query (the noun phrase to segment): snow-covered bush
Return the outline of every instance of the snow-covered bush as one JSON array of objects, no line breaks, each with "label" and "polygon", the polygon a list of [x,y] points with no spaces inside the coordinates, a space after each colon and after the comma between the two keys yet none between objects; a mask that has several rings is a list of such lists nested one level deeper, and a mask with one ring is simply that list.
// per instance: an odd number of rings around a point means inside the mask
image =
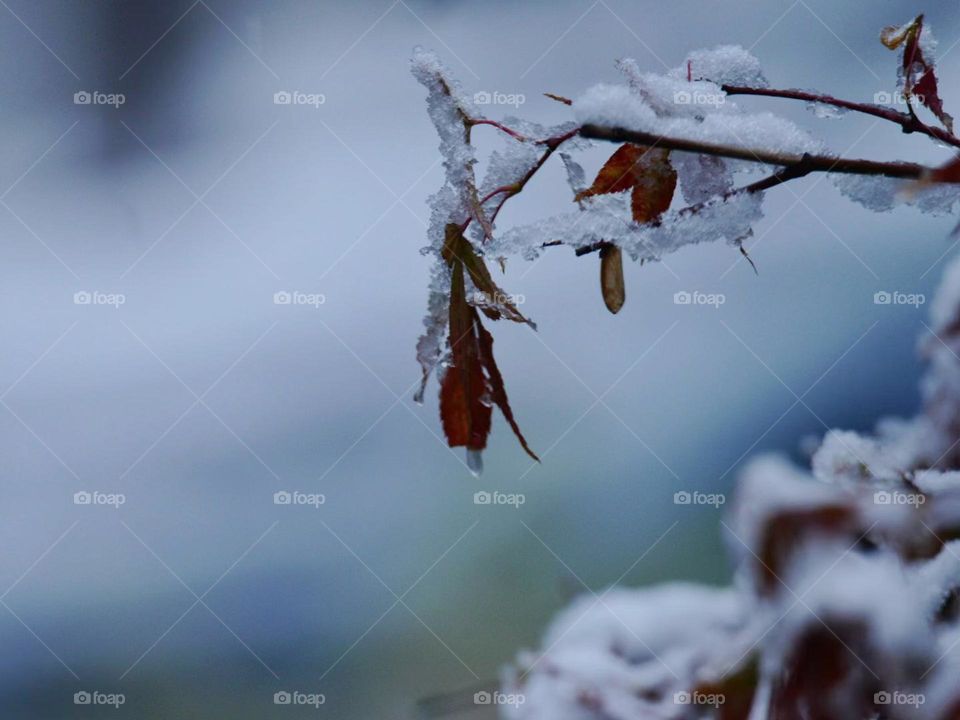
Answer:
[{"label": "snow-covered bush", "polygon": [[522,695],[526,702],[503,708],[512,720],[635,720],[643,718],[759,718],[814,720],[888,718],[956,719],[960,716],[960,476],[956,469],[960,439],[960,259],[952,261],[932,308],[932,334],[921,345],[930,365],[921,385],[925,411],[912,419],[882,419],[871,436],[832,430],[812,457],[812,472],[803,471],[778,457],[762,457],[749,464],[740,478],[735,506],[724,528],[736,569],[733,587],[724,589],[678,583],[638,590],[616,589],[579,599],[554,620],[539,652],[524,652],[504,676],[505,692]]}]

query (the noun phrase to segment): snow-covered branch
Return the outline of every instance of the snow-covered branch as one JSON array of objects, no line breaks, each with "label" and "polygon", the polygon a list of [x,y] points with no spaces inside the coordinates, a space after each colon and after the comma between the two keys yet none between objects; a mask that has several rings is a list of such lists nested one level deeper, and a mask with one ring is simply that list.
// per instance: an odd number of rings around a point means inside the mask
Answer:
[{"label": "snow-covered branch", "polygon": [[[905,99],[908,112],[805,91],[771,89],[756,58],[741,47],[727,46],[690,53],[682,65],[664,74],[645,72],[631,59],[617,61],[626,84],[593,86],[574,99],[547,94],[570,109],[572,121],[550,128],[516,118],[489,119],[433,54],[418,49],[413,59],[414,74],[428,90],[428,110],[440,136],[446,176],[444,187],[433,197],[428,252],[436,258],[425,334],[417,345],[425,385],[434,367],[442,367],[441,415],[450,445],[467,447],[470,465],[476,470],[488,435],[491,403],[500,406],[525,449],[535,458],[515,423],[480,315],[534,324],[521,314],[494,282],[485,262],[494,258],[503,269],[509,256],[535,259],[544,248],[566,245],[580,255],[600,251],[601,294],[608,309],[616,314],[627,299],[621,257],[654,262],[687,246],[722,240],[746,255],[744,244],[763,215],[764,191],[813,173],[830,173],[840,192],[871,210],[882,211],[907,203],[927,212],[950,213],[960,198],[960,165],[952,160],[939,169],[908,161],[885,161],[840,157],[793,122],[769,112],[746,112],[730,99],[740,94],[786,99],[879,117],[953,147],[960,145],[939,95],[933,63],[935,44],[921,16],[901,27],[885,29],[882,43],[901,54],[895,91]],[[529,224],[504,230],[496,226],[502,210],[556,156],[563,162],[572,194],[570,209]],[[599,141],[619,144],[590,184],[575,155]],[[472,130],[490,126],[505,146],[492,152],[482,181],[475,176],[477,157]],[[461,326],[469,351],[459,347],[450,332]],[[936,128],[920,119],[919,111],[929,112],[944,127]]]}]

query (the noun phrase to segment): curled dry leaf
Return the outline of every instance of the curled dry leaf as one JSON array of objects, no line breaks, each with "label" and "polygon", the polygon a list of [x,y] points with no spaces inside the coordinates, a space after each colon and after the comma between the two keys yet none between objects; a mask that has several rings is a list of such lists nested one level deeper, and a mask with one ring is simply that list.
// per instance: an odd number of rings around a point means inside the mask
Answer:
[{"label": "curled dry leaf", "polygon": [[563,96],[551,93],[544,93],[544,96],[551,99],[569,106],[573,104],[572,100]]},{"label": "curled dry leaf", "polygon": [[932,58],[925,58],[920,43],[921,36],[924,30],[924,17],[921,13],[910,23],[901,27],[887,27],[881,33],[880,40],[888,49],[895,50],[902,47],[901,73],[903,82],[903,92],[908,102],[915,98],[935,115],[949,132],[953,133],[953,117],[944,111],[942,100],[939,95],[938,83]]}]

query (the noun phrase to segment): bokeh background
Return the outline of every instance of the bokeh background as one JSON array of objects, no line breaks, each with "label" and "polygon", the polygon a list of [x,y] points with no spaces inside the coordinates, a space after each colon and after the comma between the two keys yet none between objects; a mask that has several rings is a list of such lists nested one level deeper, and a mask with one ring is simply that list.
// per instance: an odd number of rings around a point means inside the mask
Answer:
[{"label": "bokeh background", "polygon": [[[948,112],[960,110],[952,79],[960,77],[960,16],[953,2],[836,3],[829,0],[483,2],[247,0],[2,0],[0,10],[0,122],[5,150],[0,161],[0,544],[0,702],[4,718],[410,717],[451,708],[496,677],[518,649],[534,646],[552,615],[579,592],[684,578],[719,584],[729,580],[718,509],[674,505],[677,490],[731,493],[739,466],[752,455],[775,449],[801,458],[801,441],[830,427],[868,429],[880,415],[913,413],[918,404],[916,339],[925,332],[926,309],[874,305],[876,291],[931,293],[949,256],[954,218],[931,218],[908,208],[875,215],[842,198],[828,178],[810,177],[768,193],[765,216],[749,245],[759,276],[726,245],[689,248],[659,264],[627,267],[628,301],[616,318],[602,308],[596,259],[554,249],[533,264],[512,259],[502,283],[540,327],[494,326],[499,360],[517,417],[545,462],[534,467],[498,419],[480,479],[440,440],[435,383],[423,408],[411,402],[430,260],[422,255],[428,197],[442,182],[437,140],[407,63],[416,44],[435,49],[468,90],[526,95],[521,108],[490,107],[490,114],[562,123],[568,111],[539,93],[575,96],[594,82],[619,80],[612,61],[628,55],[653,72],[680,64],[689,50],[728,42],[753,49],[774,86],[816,88],[865,102],[895,86],[896,57],[877,42],[878,30],[924,11],[941,41],[941,78]],[[946,150],[864,117],[823,118],[777,100],[741,100],[794,118],[843,155],[940,162]],[[570,198],[561,166],[551,164],[501,215],[501,228],[567,208]],[[126,697],[121,709],[74,706],[73,693],[94,690]],[[282,690],[325,694],[321,709],[274,705],[273,694]],[[680,290],[725,294],[720,309],[673,305]],[[274,505],[273,494],[283,490],[325,495],[321,507]],[[474,492],[493,490],[525,496],[520,507],[475,505]],[[123,493],[123,507],[75,505],[74,492]],[[125,94],[121,107],[74,104],[80,91]],[[320,307],[274,304],[275,292],[322,293]],[[324,94],[323,105],[275,105],[278,91]],[[123,294],[122,306],[74,303],[77,292]],[[499,146],[495,130],[475,133],[484,151]],[[582,158],[590,173],[611,148],[599,148]]]}]

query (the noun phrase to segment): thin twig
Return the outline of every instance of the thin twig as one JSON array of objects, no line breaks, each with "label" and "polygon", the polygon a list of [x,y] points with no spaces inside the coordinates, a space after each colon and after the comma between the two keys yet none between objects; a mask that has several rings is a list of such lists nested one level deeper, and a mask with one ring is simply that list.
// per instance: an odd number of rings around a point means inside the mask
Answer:
[{"label": "thin twig", "polygon": [[845,100],[828,95],[793,89],[784,89],[758,88],[729,85],[721,85],[721,89],[728,95],[747,95],[782,98],[818,103],[868,115],[892,122],[900,126],[904,133],[920,132],[954,147],[960,148],[960,139],[945,129],[929,126],[924,123],[913,113],[904,112],[874,104],[854,102]]}]

